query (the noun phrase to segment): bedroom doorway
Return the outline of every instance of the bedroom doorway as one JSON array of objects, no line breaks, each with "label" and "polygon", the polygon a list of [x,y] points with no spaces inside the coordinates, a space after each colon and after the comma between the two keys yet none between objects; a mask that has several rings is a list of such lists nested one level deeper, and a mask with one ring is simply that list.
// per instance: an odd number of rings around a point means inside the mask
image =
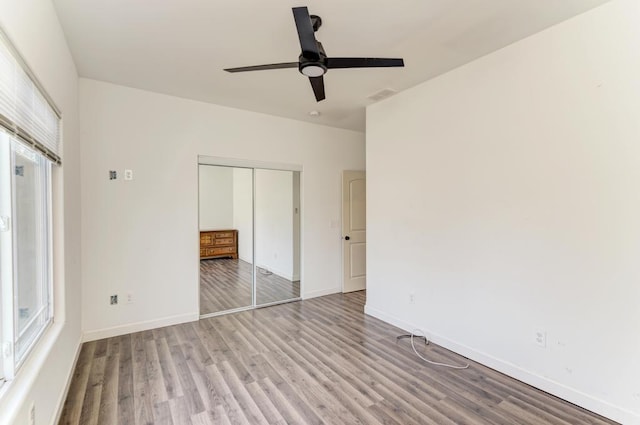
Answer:
[{"label": "bedroom doorway", "polygon": [[362,290],[366,289],[366,175],[364,171],[343,171],[342,182],[342,189],[343,199],[342,206],[343,218],[342,222],[343,242],[343,283],[342,288],[344,293]]},{"label": "bedroom doorway", "polygon": [[199,195],[199,280],[200,314],[202,318],[300,299],[301,289],[300,263],[301,255],[300,226],[300,171],[287,169],[259,168],[250,164],[242,166],[208,157],[200,157],[198,165]]}]

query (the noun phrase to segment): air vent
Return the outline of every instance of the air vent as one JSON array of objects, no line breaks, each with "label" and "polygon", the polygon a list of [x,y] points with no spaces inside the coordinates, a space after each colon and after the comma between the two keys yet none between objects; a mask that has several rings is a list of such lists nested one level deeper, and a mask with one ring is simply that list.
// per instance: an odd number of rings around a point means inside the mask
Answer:
[{"label": "air vent", "polygon": [[395,90],[387,88],[380,91],[370,96],[368,96],[368,99],[375,101],[379,101],[383,99],[387,98],[397,93]]}]

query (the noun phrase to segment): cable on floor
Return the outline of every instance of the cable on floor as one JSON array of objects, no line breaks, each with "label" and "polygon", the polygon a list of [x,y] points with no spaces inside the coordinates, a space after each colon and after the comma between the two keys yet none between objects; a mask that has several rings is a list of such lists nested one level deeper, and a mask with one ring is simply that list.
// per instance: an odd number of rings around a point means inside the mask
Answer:
[{"label": "cable on floor", "polygon": [[426,334],[421,330],[417,329],[408,334],[400,335],[396,338],[398,342],[400,339],[409,338],[410,340],[412,349],[417,356],[424,361],[432,365],[445,367],[453,369],[460,370],[466,369],[470,367],[469,363],[463,366],[449,364],[437,362],[428,359],[421,355],[416,348],[414,340],[417,338],[424,340],[425,345],[429,345],[430,341],[427,339]]},{"label": "cable on floor", "polygon": [[257,268],[259,272],[260,273],[266,276],[272,275],[274,273],[266,269],[259,267],[257,267]]}]

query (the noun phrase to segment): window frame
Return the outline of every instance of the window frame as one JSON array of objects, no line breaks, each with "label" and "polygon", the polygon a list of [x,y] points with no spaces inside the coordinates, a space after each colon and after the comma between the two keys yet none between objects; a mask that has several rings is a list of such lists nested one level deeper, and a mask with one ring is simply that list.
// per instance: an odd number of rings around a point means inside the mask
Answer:
[{"label": "window frame", "polygon": [[[49,159],[9,133],[0,128],[0,194],[0,216],[4,219],[8,218],[8,229],[0,230],[0,341],[2,341],[2,349],[0,353],[0,388],[5,382],[13,380],[16,375],[54,320],[53,262],[52,213],[52,165]],[[20,278],[16,272],[18,257],[17,253],[18,237],[14,219],[16,196],[14,171],[16,164],[17,146],[36,156],[39,182],[34,195],[40,197],[38,211],[35,219],[41,223],[41,232],[36,255],[42,256],[40,269],[42,281],[35,288],[46,293],[39,310],[46,308],[45,319],[26,340],[26,345],[18,356],[17,348],[21,337],[18,327],[18,298],[16,294],[20,284]]]},{"label": "window frame", "polygon": [[[39,152],[20,142],[20,140],[10,138],[12,155],[11,160],[10,171],[14,171],[17,166],[17,156],[21,155],[26,158],[25,153],[33,155],[35,159],[37,184],[34,197],[39,197],[36,210],[36,223],[27,223],[40,231],[38,237],[36,254],[39,258],[39,283],[35,286],[35,290],[45,294],[37,298],[45,300],[39,307],[39,314],[30,319],[31,322],[42,322],[35,332],[22,341],[22,333],[28,333],[28,328],[20,330],[19,319],[20,282],[24,282],[20,275],[18,262],[22,256],[15,254],[20,243],[18,239],[17,210],[17,185],[16,172],[11,173],[12,182],[11,183],[13,207],[12,216],[13,248],[13,301],[14,329],[13,340],[14,362],[16,370],[20,368],[39,339],[52,321],[52,306],[53,288],[52,284],[51,219],[51,163]],[[25,347],[20,350],[20,354],[18,357],[18,345],[24,343]],[[38,316],[44,313],[44,319]]]},{"label": "window frame", "polygon": [[13,325],[13,309],[12,304],[13,284],[5,286],[4,282],[12,281],[13,257],[11,250],[6,248],[12,245],[13,234],[10,219],[6,222],[11,206],[12,195],[10,190],[10,171],[11,143],[9,134],[0,128],[0,157],[8,160],[0,161],[0,219],[6,227],[0,228],[0,337],[1,345],[0,360],[2,368],[0,372],[0,385],[6,381],[13,379],[15,370],[14,365],[13,351],[7,337],[12,333]]}]

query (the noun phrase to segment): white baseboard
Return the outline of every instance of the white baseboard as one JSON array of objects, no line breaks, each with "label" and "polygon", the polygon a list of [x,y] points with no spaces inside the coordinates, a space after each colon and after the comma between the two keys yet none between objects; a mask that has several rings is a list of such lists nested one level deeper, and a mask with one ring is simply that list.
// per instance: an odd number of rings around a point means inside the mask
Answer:
[{"label": "white baseboard", "polygon": [[65,385],[65,387],[58,400],[56,406],[57,406],[55,415],[49,425],[55,425],[59,423],[60,418],[63,411],[64,404],[66,400],[74,374],[77,364],[81,350],[82,344],[82,338],[80,338],[77,343],[76,353],[71,367],[68,373],[68,376]]},{"label": "white baseboard", "polygon": [[323,296],[329,295],[342,292],[340,287],[335,287],[337,288],[333,288],[313,291],[302,294],[302,298],[303,300]]},{"label": "white baseboard", "polygon": [[187,314],[179,315],[128,324],[96,330],[84,331],[82,341],[86,342],[137,332],[183,323],[195,321],[199,320],[199,313],[189,313]]},{"label": "white baseboard", "polygon": [[433,333],[423,327],[411,324],[368,305],[365,305],[365,313],[397,327],[408,332],[420,329],[426,333],[431,341],[443,347],[532,386],[554,395],[569,402],[625,425],[640,425],[640,415],[562,384],[553,380],[549,379],[510,363]]}]

